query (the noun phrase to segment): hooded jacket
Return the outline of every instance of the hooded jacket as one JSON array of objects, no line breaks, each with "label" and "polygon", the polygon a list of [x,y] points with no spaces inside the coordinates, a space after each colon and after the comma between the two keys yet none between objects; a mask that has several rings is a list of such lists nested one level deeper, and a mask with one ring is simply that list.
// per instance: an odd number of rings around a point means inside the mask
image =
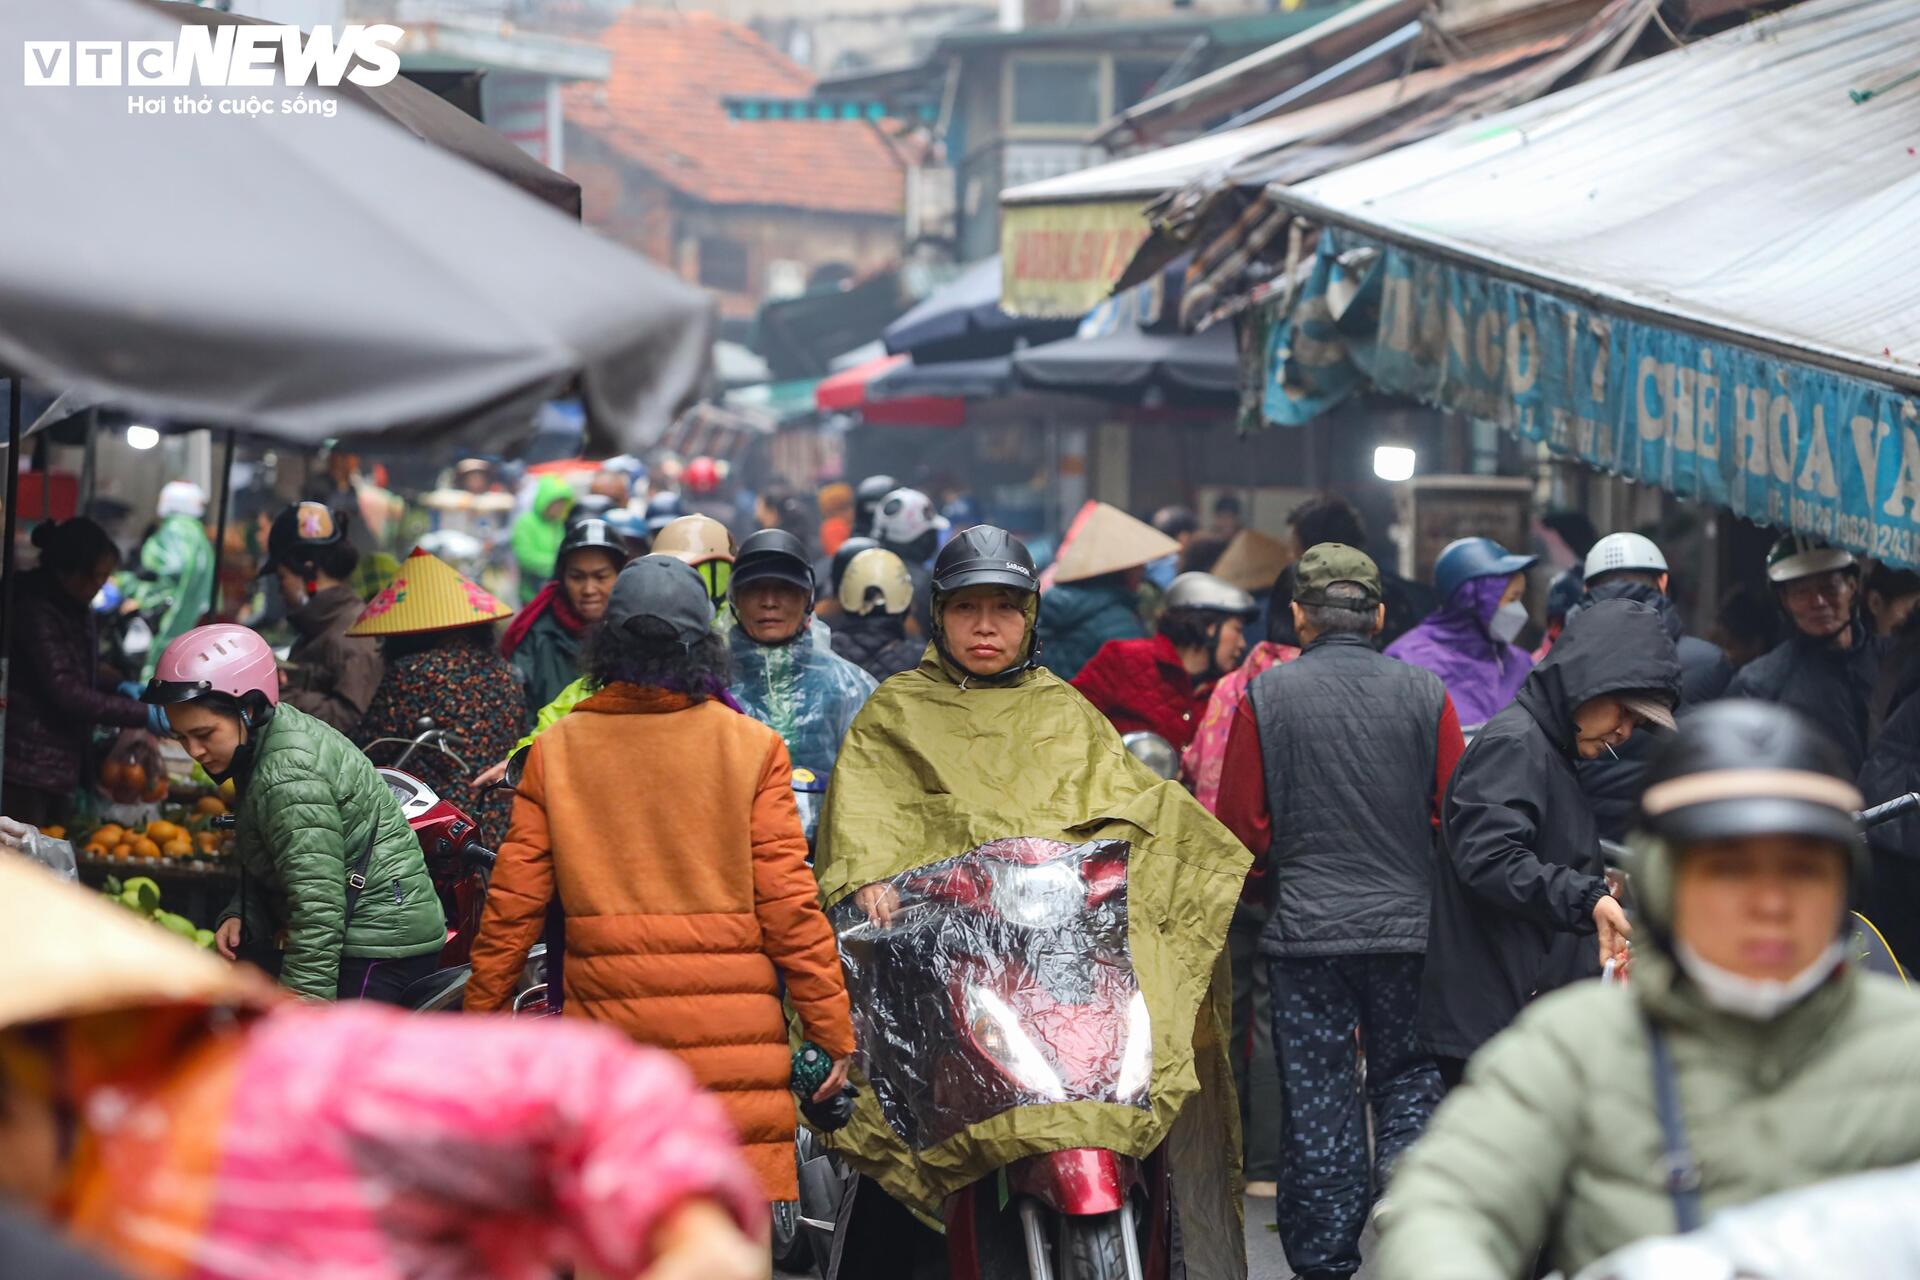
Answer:
[{"label": "hooded jacket", "polygon": [[287,682],[281,699],[345,734],[352,734],[373,700],[384,670],[376,639],[346,634],[365,608],[365,603],[349,586],[339,584],[317,592],[287,617],[298,636],[287,657]]},{"label": "hooded jacket", "polygon": [[1596,822],[1576,773],[1574,710],[1597,695],[1635,690],[1660,690],[1677,699],[1681,673],[1672,641],[1658,612],[1632,601],[1608,601],[1588,609],[1566,628],[1549,657],[1531,673],[1512,704],[1494,716],[1468,746],[1453,774],[1443,810],[1444,857],[1436,870],[1423,986],[1422,1039],[1431,1053],[1467,1059],[1536,996],[1599,971],[1592,910],[1607,890]]},{"label": "hooded jacket", "polygon": [[[1681,671],[1681,709],[1725,696],[1736,672],[1719,646],[1698,637],[1686,635],[1677,607],[1663,592],[1642,582],[1623,581],[1596,585],[1568,614],[1568,622],[1602,599],[1625,599],[1644,604],[1658,612],[1675,648]],[[1637,734],[1617,750],[1618,759],[1608,756],[1580,762],[1578,769],[1582,786],[1592,804],[1601,838],[1617,842],[1625,840],[1631,825],[1644,773],[1658,740],[1651,735]]]},{"label": "hooded jacket", "polygon": [[843,615],[831,630],[832,651],[838,656],[858,666],[878,681],[917,667],[926,649],[926,641],[904,635],[904,616],[892,616],[877,612],[869,615]]},{"label": "hooded jacket", "polygon": [[148,722],[146,705],[103,688],[96,663],[97,647],[94,617],[88,605],[70,598],[47,569],[37,568],[20,574],[15,600],[17,616],[12,643],[13,674],[6,716],[4,777],[8,783],[68,795],[80,784],[89,737],[96,726],[142,727]]},{"label": "hooded jacket", "polygon": [[1778,646],[1740,670],[1729,687],[1729,696],[1779,703],[1800,712],[1822,728],[1846,754],[1851,766],[1857,771],[1867,758],[1869,713],[1888,641],[1873,635],[1857,616],[1850,623],[1852,646],[1842,649],[1830,640],[1811,637],[1797,630]]},{"label": "hooded jacket", "polygon": [[216,559],[212,545],[199,517],[178,513],[164,516],[139,550],[140,574],[128,575],[127,594],[144,611],[158,607],[163,610],[155,625],[143,677],[149,679],[168,643],[193,627],[202,614],[211,608]]},{"label": "hooded jacket", "polygon": [[1566,1274],[1636,1240],[1678,1229],[1663,1172],[1663,1139],[1652,1082],[1647,1022],[1657,1023],[1670,1048],[1688,1143],[1699,1163],[1702,1215],[1846,1174],[1920,1161],[1920,1089],[1911,1066],[1920,1055],[1920,1002],[1891,979],[1847,967],[1772,1022],[1757,1022],[1713,1009],[1664,950],[1655,882],[1670,877],[1670,851],[1650,842],[1637,847],[1634,868],[1641,920],[1628,984],[1585,983],[1542,999],[1484,1048],[1397,1170],[1376,1263],[1381,1280],[1479,1280],[1530,1275],[1537,1251]]},{"label": "hooded jacket", "polygon": [[747,715],[774,729],[786,743],[795,768],[810,769],[822,780],[830,779],[843,737],[876,685],[875,679],[859,667],[814,643],[807,629],[787,644],[768,646],[756,643],[737,625],[728,632],[733,671],[729,689]]},{"label": "hooded jacket", "polygon": [[1388,655],[1424,668],[1439,676],[1453,701],[1462,726],[1481,725],[1510,703],[1533,665],[1529,654],[1516,646],[1494,640],[1487,629],[1498,608],[1507,580],[1503,575],[1469,579],[1456,590],[1451,600],[1385,649]]},{"label": "hooded jacket", "polygon": [[553,574],[560,545],[564,541],[566,524],[564,513],[560,520],[548,520],[543,513],[556,500],[573,498],[572,486],[561,476],[550,472],[542,474],[537,484],[531,507],[516,520],[511,530],[510,541],[519,573],[521,604],[529,603]]},{"label": "hooded jacket", "polygon": [[1146,638],[1147,632],[1140,618],[1136,594],[1116,578],[1055,585],[1040,596],[1038,623],[1041,661],[1063,680],[1072,681],[1103,645],[1114,640]]},{"label": "hooded jacket", "polygon": [[[259,733],[236,809],[236,856],[241,871],[240,888],[220,918],[240,917],[253,941],[266,942],[283,926],[286,938],[281,980],[290,990],[313,999],[334,999],[341,957],[404,958],[438,952],[446,941],[446,921],[417,840],[392,793],[366,756],[329,726],[283,702]],[[351,922],[346,919],[347,878],[372,839],[372,850]]]},{"label": "hooded jacket", "polygon": [[[1075,843],[1110,838],[1129,842],[1126,900],[1129,951],[1154,1032],[1148,1108],[1088,1102],[1019,1106],[974,1123],[928,1149],[914,1150],[884,1120],[865,1079],[854,1121],[831,1142],[857,1168],[897,1199],[936,1215],[944,1196],[1026,1155],[1088,1145],[1142,1157],[1166,1143],[1188,1275],[1195,1280],[1245,1276],[1244,1239],[1238,1220],[1236,1112],[1224,1049],[1225,940],[1251,856],[1176,783],[1160,779],[1125,750],[1115,729],[1053,673],[1036,665],[996,678],[967,677],[933,646],[917,669],[889,680],[870,698],[847,736],[823,813],[814,868],[829,909],[863,886],[1015,834]],[[932,1018],[922,1025],[930,1036],[946,1024]]]}]

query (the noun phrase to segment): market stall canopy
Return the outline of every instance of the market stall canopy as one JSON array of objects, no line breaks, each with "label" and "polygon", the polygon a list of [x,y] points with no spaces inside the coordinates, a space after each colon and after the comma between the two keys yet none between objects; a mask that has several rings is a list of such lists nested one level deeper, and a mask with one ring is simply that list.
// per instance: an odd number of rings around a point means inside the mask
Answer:
[{"label": "market stall canopy", "polygon": [[1239,389],[1240,370],[1234,328],[1222,325],[1198,334],[1183,333],[1171,320],[1177,313],[1183,264],[1175,264],[1152,279],[1098,305],[1081,323],[1074,337],[1014,353],[1012,360],[1016,375],[1024,384],[1043,390],[1121,400],[1152,408],[1188,406],[1233,397]]},{"label": "market stall canopy", "polygon": [[[36,85],[0,76],[0,151],[8,156],[10,199],[0,203],[0,362],[47,383],[160,418],[237,428],[298,443],[369,434],[422,439],[457,431],[479,448],[524,434],[540,403],[576,389],[586,407],[593,447],[616,453],[648,448],[697,390],[707,362],[712,319],[709,299],[634,254],[410,134],[348,95],[316,86],[288,87],[277,74],[266,87],[195,89],[207,113],[129,113],[128,99],[190,96],[103,85]],[[25,0],[0,7],[0,47],[21,66],[25,41],[172,41],[182,29],[170,12],[139,0]]]},{"label": "market stall canopy", "polygon": [[966,399],[996,399],[1010,394],[1014,388],[1014,377],[1011,357],[1005,355],[966,360],[952,360],[921,363],[918,357],[911,357],[880,374],[868,384],[868,397],[879,400],[929,396]]},{"label": "market stall canopy", "polygon": [[927,364],[1007,355],[1018,345],[1051,341],[1071,334],[1080,313],[1064,319],[1033,319],[1010,314],[1001,308],[1002,267],[999,255],[968,265],[957,278],[937,289],[884,330],[885,349],[892,354],[911,353],[917,362]]},{"label": "market stall canopy", "polygon": [[1174,129],[1202,124],[1261,103],[1281,89],[1337,64],[1419,17],[1429,0],[1362,0],[1303,32],[1276,43],[1123,111],[1096,136],[1095,142],[1114,144],[1162,137]]},{"label": "market stall canopy", "polygon": [[1902,268],[1920,235],[1920,166],[1914,159],[1920,7],[1907,0],[1813,0],[1470,126],[1271,195],[1327,232],[1307,284],[1266,340],[1265,416],[1278,424],[1305,421],[1365,381],[1488,419],[1598,466],[1907,565],[1920,557],[1920,277]]},{"label": "market stall canopy", "polygon": [[[577,181],[544,165],[496,131],[424,87],[400,75],[382,86],[362,87],[345,81],[338,92],[375,109],[419,138],[491,172],[577,220],[582,216],[582,192]],[[141,0],[178,23],[211,26],[226,24],[268,24],[268,20],[173,0]]]}]

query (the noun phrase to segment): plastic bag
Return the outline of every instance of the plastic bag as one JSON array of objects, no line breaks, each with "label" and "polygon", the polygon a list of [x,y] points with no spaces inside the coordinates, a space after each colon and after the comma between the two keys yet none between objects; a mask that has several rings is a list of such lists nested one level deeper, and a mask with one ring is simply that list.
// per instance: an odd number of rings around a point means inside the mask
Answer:
[{"label": "plastic bag", "polygon": [[67,840],[47,836],[36,827],[0,815],[0,848],[25,857],[48,868],[66,880],[77,880],[77,862],[72,844]]},{"label": "plastic bag", "polygon": [[888,1124],[912,1149],[925,1150],[994,1115],[1020,1106],[1089,1101],[1148,1107],[1153,1045],[1147,1006],[1133,969],[1127,926],[1128,842],[1112,840],[1077,845],[1030,837],[1004,838],[880,882],[890,890],[891,918],[875,925],[852,897],[829,911],[839,940],[866,1075]]},{"label": "plastic bag", "polygon": [[151,735],[142,730],[130,728],[120,731],[99,770],[99,789],[116,804],[154,803],[166,799],[168,788],[167,774],[157,743]]}]

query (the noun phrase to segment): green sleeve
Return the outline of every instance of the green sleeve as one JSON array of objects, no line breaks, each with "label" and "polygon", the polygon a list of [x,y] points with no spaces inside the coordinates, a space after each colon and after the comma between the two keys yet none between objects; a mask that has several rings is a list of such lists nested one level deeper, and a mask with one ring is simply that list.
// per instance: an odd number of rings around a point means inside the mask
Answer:
[{"label": "green sleeve", "polygon": [[344,816],[327,779],[316,772],[277,779],[259,800],[265,827],[261,839],[272,860],[285,895],[287,915],[287,943],[282,966],[282,983],[291,990],[310,999],[334,1000],[345,933],[346,876],[350,862]]},{"label": "green sleeve", "polygon": [[1581,1143],[1587,1091],[1572,1040],[1558,1029],[1591,1029],[1601,1020],[1560,1016],[1577,1010],[1563,1003],[1558,1009],[1536,1008],[1482,1049],[1470,1063],[1464,1083],[1448,1095],[1423,1136],[1403,1158],[1389,1185],[1379,1257],[1381,1280],[1494,1280],[1530,1276],[1535,1256],[1548,1242],[1549,1228],[1564,1198],[1570,1168]]},{"label": "green sleeve", "polygon": [[592,695],[595,691],[587,677],[580,677],[568,685],[549,703],[538,712],[533,730],[517,742],[514,749],[516,755],[529,748],[537,737],[573,710],[575,706]]}]

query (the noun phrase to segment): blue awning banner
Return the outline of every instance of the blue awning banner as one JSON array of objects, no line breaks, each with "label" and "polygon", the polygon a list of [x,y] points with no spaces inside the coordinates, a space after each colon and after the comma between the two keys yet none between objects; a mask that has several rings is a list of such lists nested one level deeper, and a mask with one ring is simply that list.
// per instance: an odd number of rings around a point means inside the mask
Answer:
[{"label": "blue awning banner", "polygon": [[1310,275],[1268,331],[1262,416],[1273,425],[1302,425],[1366,384],[1495,423],[1601,469],[1905,566],[1920,566],[1920,401],[1893,388],[1807,363],[1636,319],[1343,230],[1325,230]]}]

